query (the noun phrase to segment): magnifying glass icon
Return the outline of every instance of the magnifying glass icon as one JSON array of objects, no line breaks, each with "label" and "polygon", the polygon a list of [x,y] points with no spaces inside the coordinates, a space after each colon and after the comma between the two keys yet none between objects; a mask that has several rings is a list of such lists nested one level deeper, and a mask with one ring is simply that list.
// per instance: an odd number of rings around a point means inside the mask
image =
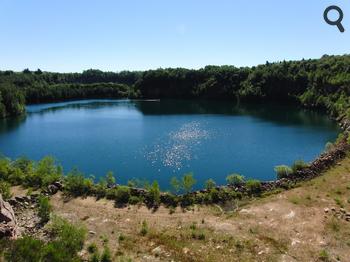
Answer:
[{"label": "magnifying glass icon", "polygon": [[[342,19],[343,21],[344,15],[342,10],[340,7],[333,5],[334,6],[329,6],[324,12],[324,19],[328,24],[333,26],[337,26],[341,33],[342,31],[342,34],[345,30],[342,24]],[[336,11],[338,14],[338,19],[336,20],[331,20],[329,19],[329,15],[331,11]]]}]

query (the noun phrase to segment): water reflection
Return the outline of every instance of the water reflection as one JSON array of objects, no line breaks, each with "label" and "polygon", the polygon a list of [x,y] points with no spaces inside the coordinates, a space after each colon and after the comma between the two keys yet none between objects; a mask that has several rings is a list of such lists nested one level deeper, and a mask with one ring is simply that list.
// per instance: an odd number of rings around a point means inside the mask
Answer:
[{"label": "water reflection", "polygon": [[26,121],[27,117],[25,116],[18,116],[18,117],[2,119],[0,119],[0,134],[10,132],[16,129]]},{"label": "water reflection", "polygon": [[[240,103],[229,101],[186,100],[131,100],[98,99],[94,100],[84,100],[55,103],[32,105],[27,107],[28,115],[34,114],[38,116],[42,116],[49,113],[56,113],[62,110],[72,109],[73,110],[98,110],[107,106],[110,109],[122,109],[130,111],[138,111],[134,113],[140,113],[145,116],[150,115],[158,116],[167,115],[220,115],[243,116],[253,117],[257,120],[270,122],[280,126],[327,126],[332,124],[332,120],[324,116],[324,113],[305,109],[290,105],[284,105],[273,103],[259,103],[255,104],[245,103]],[[0,132],[7,132],[19,127],[26,120],[25,116],[8,119],[4,119],[0,120]]]},{"label": "water reflection", "polygon": [[153,165],[157,165],[160,161],[163,166],[172,168],[174,170],[180,170],[185,163],[189,163],[195,156],[194,154],[195,150],[204,140],[209,138],[210,134],[210,131],[205,129],[201,123],[197,121],[191,121],[191,122],[184,124],[176,130],[171,132],[165,137],[159,138],[155,144],[145,149],[145,155],[148,160],[152,162]]},{"label": "water reflection", "polygon": [[245,103],[239,103],[227,101],[215,101],[193,100],[189,101],[183,100],[164,100],[153,103],[142,102],[142,101],[134,103],[137,109],[145,115],[183,115],[196,114],[244,116],[248,116],[265,121],[272,122],[278,125],[303,125],[301,126],[327,125],[331,124],[332,120],[324,116],[324,113],[304,109],[291,105],[284,105],[273,103],[259,103],[255,104]]},{"label": "water reflection", "polygon": [[110,108],[122,107],[127,108],[134,109],[134,107],[129,100],[78,100],[80,101],[75,101],[56,103],[43,104],[33,105],[27,106],[27,112],[30,113],[41,114],[45,114],[49,112],[56,112],[61,110],[72,109],[76,110],[95,109],[99,109],[102,107],[108,106]]}]

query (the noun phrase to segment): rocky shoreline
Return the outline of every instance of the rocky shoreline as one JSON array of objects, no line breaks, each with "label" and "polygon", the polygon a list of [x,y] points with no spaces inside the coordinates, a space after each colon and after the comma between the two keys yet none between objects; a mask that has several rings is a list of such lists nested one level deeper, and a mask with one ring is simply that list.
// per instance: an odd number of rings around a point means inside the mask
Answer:
[{"label": "rocky shoreline", "polygon": [[[45,238],[45,232],[42,230],[43,226],[38,215],[38,204],[39,194],[32,194],[28,196],[16,196],[5,202],[0,194],[0,237],[8,237],[14,239],[22,235],[36,235]],[[298,183],[312,179],[321,175],[325,171],[336,164],[345,157],[350,150],[350,145],[347,138],[350,130],[350,121],[344,118],[337,119],[340,123],[345,135],[341,140],[336,143],[332,149],[322,154],[307,167],[285,178],[272,181],[260,182],[259,194],[273,191],[279,189],[287,189],[293,187]],[[250,195],[251,193],[244,182],[240,185],[235,187],[230,185],[216,187],[216,191],[231,191],[243,194]],[[48,188],[40,193],[46,196],[55,195],[59,191],[64,191],[64,184],[58,181],[46,187]],[[131,195],[141,197],[145,197],[148,193],[147,189],[137,188],[130,188]],[[183,198],[196,196],[202,194],[210,193],[210,190],[202,189],[191,193],[177,196]],[[168,194],[163,192],[160,196],[161,203],[165,204],[169,204]]]},{"label": "rocky shoreline", "polygon": [[[278,189],[288,189],[300,182],[309,180],[319,176],[325,171],[336,164],[345,157],[350,150],[350,145],[345,138],[339,142],[328,152],[322,154],[307,167],[288,177],[272,181],[261,181],[260,194]],[[230,185],[218,186],[215,189],[219,191],[225,191],[229,190],[249,195],[250,193],[245,183],[240,184],[242,185],[235,187]],[[46,195],[51,195],[55,194],[59,191],[63,191],[64,185],[60,182],[56,182],[46,188],[48,189],[43,193]],[[148,192],[146,189],[140,188],[134,188],[130,188],[131,195],[139,197],[145,197]],[[178,197],[194,196],[201,194],[209,193],[211,191],[207,189],[204,189],[195,191],[188,194],[178,195]],[[161,202],[167,204],[168,202],[168,193],[162,192],[160,196]],[[117,188],[119,185],[115,185]]]},{"label": "rocky shoreline", "polygon": [[[280,188],[288,189],[300,182],[309,180],[317,177],[341,160],[346,157],[347,153],[350,152],[350,145],[347,140],[347,138],[350,132],[350,121],[344,116],[335,119],[339,124],[345,135],[343,139],[334,145],[334,147],[328,152],[323,153],[311,163],[308,167],[298,171],[288,177],[271,181],[262,181],[260,191],[262,193],[266,192],[273,191]],[[249,191],[244,182],[241,186],[235,187],[229,185],[216,187],[217,191],[230,189],[239,192],[244,193],[248,193]],[[208,193],[210,190],[204,189],[202,190],[196,191],[190,194],[196,195],[199,194]]]},{"label": "rocky shoreline", "polygon": [[[261,181],[260,194],[278,189],[288,189],[300,182],[309,180],[319,176],[325,171],[336,164],[345,157],[350,150],[350,145],[345,137],[337,143],[330,151],[323,153],[308,166],[308,167],[298,171],[288,177],[271,181]],[[215,189],[219,191],[225,191],[229,190],[249,195],[251,193],[244,182],[240,185],[235,187],[230,185],[217,186]],[[48,186],[47,190],[43,193],[48,196],[64,190],[64,184],[60,182],[56,182]],[[141,188],[136,188],[130,187],[130,192],[132,196],[142,197],[146,197],[148,190]],[[207,189],[202,189],[186,194],[178,195],[178,197],[194,196],[201,194],[209,193],[211,191]],[[168,204],[168,193],[162,192],[160,196],[162,204]],[[343,126],[346,133],[350,128],[350,122],[346,122]],[[115,185],[117,188],[119,185]]]}]

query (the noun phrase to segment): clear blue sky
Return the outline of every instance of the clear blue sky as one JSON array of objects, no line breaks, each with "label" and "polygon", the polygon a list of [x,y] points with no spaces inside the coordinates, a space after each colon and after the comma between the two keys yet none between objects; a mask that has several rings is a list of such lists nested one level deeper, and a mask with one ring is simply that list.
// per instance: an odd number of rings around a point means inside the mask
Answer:
[{"label": "clear blue sky", "polygon": [[[238,66],[255,65],[267,61],[292,60],[304,58],[317,58],[325,54],[339,54],[350,53],[350,1],[328,0],[152,0],[0,0],[0,69],[21,70],[28,67],[33,70],[40,68],[45,71],[78,72],[91,68],[113,71],[128,70],[140,70],[164,67],[176,67],[199,68],[209,64],[219,65],[230,64]],[[346,31],[343,35],[334,27],[327,25],[323,19],[323,10],[332,3],[342,7],[345,15],[343,22]]]}]

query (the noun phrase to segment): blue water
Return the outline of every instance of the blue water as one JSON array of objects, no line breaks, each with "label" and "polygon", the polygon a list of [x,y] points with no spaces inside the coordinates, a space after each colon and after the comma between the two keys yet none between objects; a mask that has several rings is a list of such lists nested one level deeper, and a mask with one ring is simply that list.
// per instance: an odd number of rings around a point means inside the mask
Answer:
[{"label": "blue water", "polygon": [[5,155],[12,158],[23,156],[37,160],[47,155],[54,156],[63,166],[66,172],[75,166],[88,175],[92,174],[97,178],[105,175],[110,170],[115,173],[118,183],[124,183],[133,178],[158,181],[163,189],[169,188],[169,182],[172,176],[179,176],[192,171],[197,181],[197,188],[201,187],[206,179],[212,178],[219,184],[224,184],[226,176],[231,173],[240,173],[246,177],[267,180],[275,179],[274,166],[282,164],[290,165],[296,159],[310,161],[317,157],[324,149],[325,144],[336,139],[339,130],[336,124],[323,114],[281,105],[240,105],[232,102],[184,101],[85,100],[59,103],[33,105],[27,106],[28,116],[0,121],[0,151]]}]

